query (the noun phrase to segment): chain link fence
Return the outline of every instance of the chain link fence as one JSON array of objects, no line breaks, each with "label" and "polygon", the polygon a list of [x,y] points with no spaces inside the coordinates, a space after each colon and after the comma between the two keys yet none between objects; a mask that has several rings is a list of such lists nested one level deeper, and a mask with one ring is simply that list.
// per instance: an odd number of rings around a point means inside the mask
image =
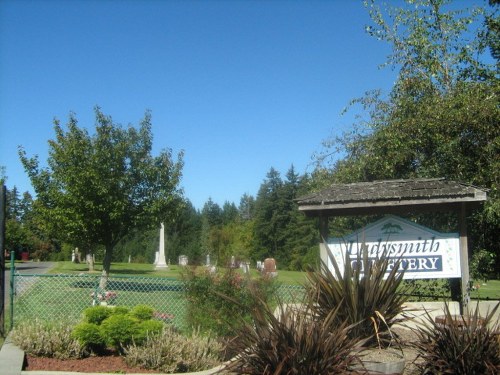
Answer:
[{"label": "chain link fence", "polygon": [[[155,313],[158,318],[168,321],[180,328],[186,325],[187,302],[184,291],[184,285],[182,281],[170,278],[131,276],[109,276],[105,289],[100,289],[101,275],[47,275],[43,274],[33,275],[26,275],[14,274],[14,295],[13,324],[17,325],[23,322],[35,319],[55,321],[71,321],[75,322],[80,320],[84,309],[97,304],[112,306],[120,306],[131,307],[141,304],[149,305],[155,309]],[[293,285],[279,285],[276,291],[278,298],[285,303],[292,303],[300,300],[304,294],[303,286]]]}]

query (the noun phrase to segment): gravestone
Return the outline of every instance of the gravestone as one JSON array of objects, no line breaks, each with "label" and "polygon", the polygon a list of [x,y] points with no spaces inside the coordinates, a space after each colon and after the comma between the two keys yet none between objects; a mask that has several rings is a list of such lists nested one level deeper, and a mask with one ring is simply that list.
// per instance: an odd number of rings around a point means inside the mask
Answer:
[{"label": "gravestone", "polygon": [[242,269],[245,274],[249,273],[250,267],[250,263],[248,262],[241,262],[240,264],[240,268]]},{"label": "gravestone", "polygon": [[185,255],[180,255],[179,258],[179,265],[182,266],[187,266],[188,264],[188,257]]},{"label": "gravestone", "polygon": [[271,277],[275,277],[278,275],[277,271],[276,262],[274,258],[266,258],[264,261],[263,270],[263,274]]}]

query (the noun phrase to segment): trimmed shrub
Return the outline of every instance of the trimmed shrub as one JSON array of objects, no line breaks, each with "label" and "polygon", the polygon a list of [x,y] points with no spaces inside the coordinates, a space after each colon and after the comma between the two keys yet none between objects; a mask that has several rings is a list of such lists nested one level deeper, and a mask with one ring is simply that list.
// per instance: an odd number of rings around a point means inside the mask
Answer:
[{"label": "trimmed shrub", "polygon": [[48,357],[61,359],[78,358],[84,357],[86,353],[83,346],[71,335],[72,329],[71,325],[64,322],[51,323],[36,319],[21,325],[13,329],[11,336],[14,343],[27,353],[36,356]]},{"label": "trimmed shrub", "polygon": [[86,308],[83,313],[84,314],[84,318],[86,322],[91,323],[98,325],[99,325],[107,318],[113,313],[112,309],[105,306],[94,306],[92,307]]},{"label": "trimmed shrub", "polygon": [[154,310],[152,307],[145,305],[136,305],[130,312],[129,314],[137,319],[142,321],[149,320],[153,318]]},{"label": "trimmed shrub", "polygon": [[73,329],[72,333],[72,337],[78,340],[81,345],[90,351],[95,353],[100,352],[105,348],[105,341],[101,333],[101,331],[98,325],[93,323],[83,322],[76,325]]},{"label": "trimmed shrub", "polygon": [[139,366],[143,368],[157,370],[165,373],[202,371],[219,365],[222,361],[221,353],[223,349],[221,344],[209,337],[200,335],[199,331],[194,331],[190,337],[183,336],[176,332],[174,328],[166,326],[161,334],[152,336],[148,335],[143,343],[139,346],[134,343],[125,350],[125,361],[130,366]]},{"label": "trimmed shrub", "polygon": [[129,308],[122,306],[116,306],[114,307],[108,307],[109,310],[111,310],[111,315],[124,315],[129,313]]},{"label": "trimmed shrub", "polygon": [[100,327],[102,336],[103,336],[107,344],[122,352],[124,348],[132,343],[134,339],[139,333],[139,329],[138,320],[128,315],[123,315],[119,314],[117,315],[112,315],[103,321]]}]

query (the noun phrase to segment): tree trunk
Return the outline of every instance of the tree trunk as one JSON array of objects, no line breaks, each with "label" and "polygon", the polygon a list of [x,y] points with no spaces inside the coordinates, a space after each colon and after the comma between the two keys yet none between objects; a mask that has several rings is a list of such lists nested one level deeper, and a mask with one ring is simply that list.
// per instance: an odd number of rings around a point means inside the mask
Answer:
[{"label": "tree trunk", "polygon": [[86,256],[86,262],[88,266],[89,270],[89,272],[93,272],[94,270],[94,259],[92,253],[89,252]]},{"label": "tree trunk", "polygon": [[112,254],[113,249],[110,245],[106,245],[105,255],[104,256],[102,273],[100,283],[100,287],[102,290],[106,290],[108,280],[110,271]]}]

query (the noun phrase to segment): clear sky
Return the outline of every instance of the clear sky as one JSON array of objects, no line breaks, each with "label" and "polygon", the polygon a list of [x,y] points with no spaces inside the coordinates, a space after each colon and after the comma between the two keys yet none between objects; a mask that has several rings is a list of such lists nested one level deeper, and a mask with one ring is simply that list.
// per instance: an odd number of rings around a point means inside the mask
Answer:
[{"label": "clear sky", "polygon": [[1,0],[0,5],[0,166],[6,167],[7,187],[34,192],[19,160],[16,148],[21,144],[30,156],[37,154],[44,165],[47,158],[48,140],[54,137],[52,121],[55,117],[66,123],[70,111],[75,113],[80,125],[92,130],[94,125],[93,107],[97,105],[117,123],[138,125],[146,110],[151,110],[154,138],[154,155],[164,148],[186,151],[182,185],[186,197],[200,210],[209,197],[221,206],[226,200],[238,204],[244,192],[254,196],[272,166],[284,176],[291,165],[301,174],[312,171],[311,154],[321,149],[321,141],[333,134],[348,130],[353,121],[352,115],[341,116],[341,112],[350,100],[371,89],[390,88],[395,78],[395,71],[377,69],[389,52],[389,46],[369,37],[363,30],[369,19],[361,1],[349,0],[312,1],[113,1]]}]

